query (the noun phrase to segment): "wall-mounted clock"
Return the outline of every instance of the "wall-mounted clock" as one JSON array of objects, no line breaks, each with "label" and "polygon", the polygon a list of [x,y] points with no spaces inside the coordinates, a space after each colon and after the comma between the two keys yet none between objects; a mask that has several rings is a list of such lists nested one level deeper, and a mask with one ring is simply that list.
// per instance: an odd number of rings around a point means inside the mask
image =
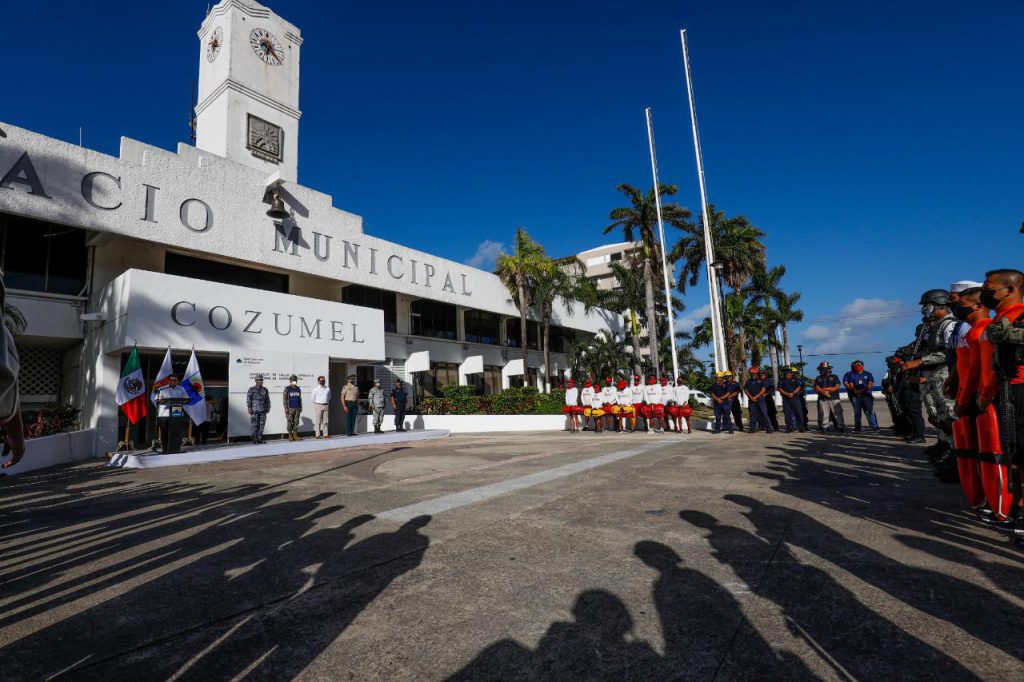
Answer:
[{"label": "wall-mounted clock", "polygon": [[216,27],[212,33],[207,43],[206,54],[208,61],[212,63],[217,57],[223,44],[223,32],[221,27]]},{"label": "wall-mounted clock", "polygon": [[250,31],[249,37],[251,47],[258,57],[266,63],[274,66],[281,65],[284,60],[284,50],[280,42],[269,32],[261,28],[257,28]]}]

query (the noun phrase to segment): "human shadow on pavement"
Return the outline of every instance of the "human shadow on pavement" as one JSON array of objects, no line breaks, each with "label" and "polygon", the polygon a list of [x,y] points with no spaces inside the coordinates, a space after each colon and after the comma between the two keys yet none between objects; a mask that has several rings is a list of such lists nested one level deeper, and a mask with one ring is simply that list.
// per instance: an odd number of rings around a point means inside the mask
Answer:
[{"label": "human shadow on pavement", "polygon": [[[759,532],[762,519],[783,510],[790,514],[790,529],[786,536],[786,543],[803,549],[832,563],[904,604],[948,623],[1020,660],[1024,660],[1024,610],[998,594],[975,583],[937,571],[912,565],[892,558],[871,547],[849,540],[840,533],[802,512],[764,503],[744,495],[726,495],[725,499],[749,509],[744,514]],[[953,548],[949,546],[939,548],[921,544],[922,548],[950,555]]]},{"label": "human shadow on pavement", "polygon": [[[840,679],[953,679],[962,680],[979,678],[946,653],[923,641],[865,605],[860,599],[821,568],[801,561],[779,540],[769,560],[750,560],[742,548],[764,544],[762,538],[743,529],[722,523],[712,515],[697,510],[685,510],[679,513],[683,520],[708,532],[707,539],[716,558],[731,567],[756,595],[775,604],[785,617],[789,631],[801,639]],[[745,669],[749,664],[744,658],[748,649],[747,640],[755,631],[741,632],[730,652],[730,663],[736,671]],[[756,514],[751,519],[757,524]]]},{"label": "human shadow on pavement", "polygon": [[578,595],[572,608],[573,622],[553,622],[533,652],[513,639],[501,640],[483,650],[464,668],[448,679],[457,681],[488,680],[657,679],[660,658],[647,642],[626,639],[634,627],[633,619],[624,603],[612,593],[602,590],[587,590]]},{"label": "human shadow on pavement", "polygon": [[[131,523],[119,543],[148,544],[153,548],[111,566],[101,563],[77,580],[48,587],[36,604],[37,592],[27,591],[18,612],[2,611],[11,632],[27,633],[0,649],[5,679],[42,679],[58,673],[77,678],[140,679],[177,675],[194,679],[228,679],[239,673],[290,680],[316,658],[393,579],[418,565],[429,541],[419,530],[430,518],[418,518],[394,531],[375,534],[351,545],[355,529],[374,518],[363,514],[333,527],[317,522],[343,508],[324,504],[334,493],[326,493],[299,500],[280,501],[286,490],[247,491],[249,495],[189,489],[190,510],[176,509],[162,517],[155,511],[148,525]],[[92,561],[86,551],[71,561]],[[44,620],[30,623],[25,620],[38,615]]]}]

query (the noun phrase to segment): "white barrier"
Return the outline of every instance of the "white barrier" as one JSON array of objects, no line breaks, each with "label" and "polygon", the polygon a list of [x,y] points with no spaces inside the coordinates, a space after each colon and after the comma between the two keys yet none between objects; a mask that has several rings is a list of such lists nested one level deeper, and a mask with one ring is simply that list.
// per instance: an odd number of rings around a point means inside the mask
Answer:
[{"label": "white barrier", "polygon": [[[412,431],[441,429],[454,434],[465,433],[517,432],[538,431],[568,431],[568,419],[563,415],[406,415],[404,422],[406,429]],[[357,423],[357,431],[364,432],[368,429],[372,431],[372,419],[362,414]],[[386,431],[395,431],[394,415],[386,414],[381,428]],[[694,418],[692,426],[695,430],[710,428],[709,423]]]},{"label": "white barrier", "polygon": [[80,431],[68,432],[26,440],[26,453],[19,464],[2,470],[3,474],[10,476],[48,467],[82,460],[95,456],[95,429],[89,429]]}]

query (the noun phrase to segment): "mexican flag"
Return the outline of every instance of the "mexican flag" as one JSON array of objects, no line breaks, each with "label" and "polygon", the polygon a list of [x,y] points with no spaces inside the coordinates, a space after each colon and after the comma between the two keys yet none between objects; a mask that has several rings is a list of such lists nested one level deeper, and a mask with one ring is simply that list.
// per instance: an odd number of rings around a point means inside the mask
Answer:
[{"label": "mexican flag", "polygon": [[135,424],[140,419],[147,415],[147,407],[145,393],[145,383],[138,356],[137,348],[133,348],[118,383],[116,393],[116,401],[127,417],[130,423]]}]

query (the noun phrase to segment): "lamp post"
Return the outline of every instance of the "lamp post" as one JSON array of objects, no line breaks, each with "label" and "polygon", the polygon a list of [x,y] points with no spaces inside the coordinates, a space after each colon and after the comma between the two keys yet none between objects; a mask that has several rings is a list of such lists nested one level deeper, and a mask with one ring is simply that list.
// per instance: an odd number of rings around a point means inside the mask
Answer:
[{"label": "lamp post", "polygon": [[803,346],[798,344],[797,348],[799,354],[801,374],[803,374],[804,364],[802,353],[803,349]]},{"label": "lamp post", "polygon": [[728,369],[728,349],[725,348],[725,342],[724,327],[727,322],[725,312],[723,281],[724,262],[715,260],[711,265],[716,275],[715,279],[715,283],[717,290],[717,310],[719,323],[722,328],[721,336],[722,350],[721,355],[723,359],[722,370]]}]

